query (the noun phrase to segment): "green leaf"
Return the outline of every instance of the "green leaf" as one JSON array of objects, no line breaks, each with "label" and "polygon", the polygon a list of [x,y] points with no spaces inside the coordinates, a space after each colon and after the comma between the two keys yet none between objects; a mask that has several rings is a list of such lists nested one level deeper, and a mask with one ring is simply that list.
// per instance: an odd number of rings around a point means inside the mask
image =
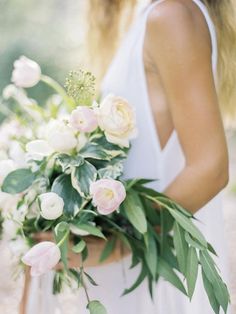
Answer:
[{"label": "green leaf", "polygon": [[207,249],[196,240],[192,238],[190,234],[186,231],[185,232],[185,239],[188,244],[196,248],[197,249],[202,250],[204,250]]},{"label": "green leaf", "polygon": [[3,182],[1,189],[4,192],[11,194],[15,194],[20,193],[24,191],[31,186],[35,179],[35,175],[31,170],[26,168],[21,168],[23,169],[18,169],[11,172],[7,175]]},{"label": "green leaf", "polygon": [[138,178],[134,178],[136,179],[132,179],[126,180],[127,187],[127,191],[128,190],[133,187],[135,188],[137,185],[137,187],[140,186],[153,182],[157,181],[157,179],[148,179]]},{"label": "green leaf", "polygon": [[104,167],[103,167],[98,170],[98,174],[100,178],[109,178],[116,179],[123,174],[123,167],[124,159],[119,157],[118,158],[114,158],[110,161],[106,163]]},{"label": "green leaf", "polygon": [[98,237],[102,238],[106,240],[106,238],[102,232],[96,227],[90,224],[80,223],[76,224],[75,225],[75,226],[84,231],[88,232],[88,233],[97,237]]},{"label": "green leaf", "polygon": [[220,277],[215,267],[214,262],[210,255],[205,251],[200,251],[200,260],[203,270],[203,271],[207,278],[211,283],[213,287],[216,298],[218,302],[222,307],[226,314],[229,301],[229,294],[226,286]]},{"label": "green leaf", "polygon": [[92,285],[94,286],[98,286],[98,285],[90,275],[84,271],[83,272],[83,273],[87,278]]},{"label": "green leaf", "polygon": [[126,289],[125,290],[122,295],[123,296],[127,294],[128,294],[136,289],[144,280],[147,276],[147,270],[144,264],[143,263],[141,271],[137,279],[134,283],[130,288]]},{"label": "green leaf", "polygon": [[166,261],[161,258],[159,258],[159,260],[157,264],[157,270],[158,274],[168,281],[174,286],[186,295],[187,295],[187,293],[183,284],[177,275],[174,271],[166,262]]},{"label": "green leaf", "polygon": [[54,234],[56,241],[56,243],[59,243],[63,238],[63,243],[59,246],[61,253],[61,259],[66,269],[68,269],[68,258],[67,260],[68,252],[68,248],[69,230],[69,225],[65,222],[59,222],[61,223],[57,224],[54,230]]},{"label": "green leaf", "polygon": [[90,184],[96,180],[97,176],[97,171],[95,167],[90,163],[86,161],[83,164],[78,167],[74,167],[72,171],[71,176],[72,185],[78,192],[82,197],[89,197],[90,193]]},{"label": "green leaf", "polygon": [[54,275],[53,282],[53,294],[57,294],[61,292],[62,291],[63,281],[63,275],[62,271],[56,271]]},{"label": "green leaf", "polygon": [[190,247],[188,251],[187,262],[186,277],[188,290],[188,294],[190,298],[191,299],[193,295],[196,283],[198,272],[198,258],[196,250],[194,247]]},{"label": "green leaf", "polygon": [[185,239],[184,235],[184,231],[176,221],[174,224],[174,234],[173,238],[175,250],[176,250],[176,254],[180,271],[184,274],[186,273],[186,262],[188,254],[188,245]]},{"label": "green leaf", "polygon": [[107,141],[105,136],[104,135],[93,139],[92,141],[99,146],[103,148],[103,150],[109,157],[113,159],[114,157],[121,156],[125,157],[127,154],[128,149],[124,148],[121,149],[119,145],[116,145],[111,143]]},{"label": "green leaf", "polygon": [[99,262],[102,262],[106,260],[111,254],[115,248],[116,244],[116,240],[118,240],[114,237],[113,237],[109,240],[108,240],[102,252],[100,257]]},{"label": "green leaf", "polygon": [[88,250],[87,245],[81,253],[82,260],[83,262],[87,259],[88,255]]},{"label": "green leaf", "polygon": [[220,306],[215,296],[214,289],[211,283],[207,278],[203,270],[202,269],[202,274],[203,284],[208,297],[210,303],[213,310],[214,310],[215,314],[219,314]]},{"label": "green leaf", "polygon": [[95,300],[88,302],[87,308],[89,309],[90,314],[107,314],[107,312],[105,308],[99,301]]},{"label": "green leaf", "polygon": [[176,210],[170,209],[168,209],[171,215],[174,217],[181,227],[190,233],[192,237],[196,238],[206,249],[207,247],[207,243],[204,237],[197,227],[196,227],[190,219],[183,214],[181,213]]},{"label": "green leaf", "polygon": [[103,147],[95,143],[88,142],[79,152],[79,153],[82,157],[87,158],[102,160],[108,160],[110,159],[109,155],[105,152],[104,151]]},{"label": "green leaf", "polygon": [[51,190],[56,193],[63,198],[64,202],[64,212],[69,215],[73,215],[77,213],[78,212],[82,205],[82,199],[80,195],[73,187],[71,181],[71,177],[70,175],[62,174],[54,180]]},{"label": "green leaf", "polygon": [[145,254],[145,259],[152,276],[152,278],[155,278],[156,276],[156,271],[158,259],[158,255],[157,251],[156,242],[153,236],[149,233],[147,233],[148,239],[148,246],[147,250]]},{"label": "green leaf", "polygon": [[68,168],[73,167],[77,167],[81,165],[84,161],[83,157],[79,156],[80,155],[75,156],[71,156],[67,154],[60,154],[58,155],[57,155],[56,159],[62,168],[62,171],[65,172]]},{"label": "green leaf", "polygon": [[128,192],[125,200],[123,204],[124,209],[128,219],[133,226],[142,234],[146,233],[147,229],[147,221],[143,210],[143,206],[137,193],[133,192]]},{"label": "green leaf", "polygon": [[171,249],[170,245],[166,242],[164,249],[161,256],[171,267],[177,269],[179,272],[179,269],[178,262],[176,257]]},{"label": "green leaf", "polygon": [[216,256],[218,256],[216,252],[210,243],[207,243],[208,250],[213,254]]},{"label": "green leaf", "polygon": [[140,198],[142,202],[145,213],[146,216],[148,221],[149,221],[152,226],[155,226],[160,225],[160,212],[153,206],[153,202],[140,195]]},{"label": "green leaf", "polygon": [[72,251],[76,253],[81,253],[84,249],[86,246],[86,242],[82,240],[79,242],[79,243],[72,247]]},{"label": "green leaf", "polygon": [[79,287],[80,287],[82,282],[81,281],[81,272],[79,270],[75,269],[69,269],[69,270],[68,274],[77,282],[78,286]]}]

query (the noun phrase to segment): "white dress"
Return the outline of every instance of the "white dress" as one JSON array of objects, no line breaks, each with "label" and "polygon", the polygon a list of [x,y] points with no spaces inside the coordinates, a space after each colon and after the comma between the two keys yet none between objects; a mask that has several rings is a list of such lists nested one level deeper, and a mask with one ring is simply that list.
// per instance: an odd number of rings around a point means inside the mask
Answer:
[{"label": "white dress", "polygon": [[[136,21],[126,36],[111,65],[103,82],[103,94],[112,93],[125,97],[136,109],[137,121],[139,136],[133,141],[131,150],[125,166],[125,177],[139,177],[159,179],[152,186],[162,192],[184,167],[185,159],[179,142],[177,132],[173,132],[165,148],[161,150],[160,144],[149,102],[143,60],[143,44],[147,17],[152,9],[164,0],[159,0],[150,5],[137,17]],[[200,279],[198,280],[194,296],[191,302],[175,288],[163,280],[159,281],[154,292],[154,303],[150,298],[146,281],[132,294],[120,298],[122,291],[133,283],[139,274],[139,267],[127,272],[130,262],[129,257],[120,262],[104,266],[86,269],[101,286],[97,287],[89,286],[89,292],[91,299],[99,299],[106,307],[109,314],[209,314],[213,314]],[[52,273],[39,279],[34,279],[30,291],[30,300],[27,313],[47,314],[76,313],[87,314],[85,294],[81,291],[74,293],[68,292],[56,297],[51,295]],[[226,261],[225,242],[223,232],[222,206],[220,193],[198,212],[196,216],[203,223],[198,223],[199,227],[209,241],[214,247],[218,253],[217,263],[225,279],[226,275]],[[216,83],[217,51],[217,45],[215,29],[206,7],[200,0],[192,0],[198,5],[204,16],[209,28],[212,44],[212,66]]]}]

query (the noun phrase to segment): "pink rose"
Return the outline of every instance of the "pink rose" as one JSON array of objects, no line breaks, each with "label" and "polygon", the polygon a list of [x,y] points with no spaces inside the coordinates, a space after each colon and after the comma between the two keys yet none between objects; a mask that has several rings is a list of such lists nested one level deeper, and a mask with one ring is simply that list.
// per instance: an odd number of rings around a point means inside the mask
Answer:
[{"label": "pink rose", "polygon": [[123,184],[119,181],[112,179],[100,179],[90,185],[90,192],[94,206],[96,206],[98,211],[100,214],[107,215],[113,212],[118,209],[120,205],[124,200],[126,196],[126,192]]},{"label": "pink rose", "polygon": [[85,106],[80,106],[73,110],[70,117],[70,124],[73,128],[82,132],[90,132],[94,131],[97,127],[98,125],[96,116],[93,110]]},{"label": "pink rose", "polygon": [[34,246],[23,256],[22,261],[25,264],[31,266],[31,276],[39,276],[47,272],[53,268],[60,260],[61,256],[60,249],[55,243],[47,241],[46,241],[38,243]]}]

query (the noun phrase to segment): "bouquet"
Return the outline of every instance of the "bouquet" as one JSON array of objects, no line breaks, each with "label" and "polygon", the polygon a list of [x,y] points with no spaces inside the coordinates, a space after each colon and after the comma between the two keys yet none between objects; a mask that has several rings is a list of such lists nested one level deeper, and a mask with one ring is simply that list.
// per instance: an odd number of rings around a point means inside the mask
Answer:
[{"label": "bouquet", "polygon": [[[87,308],[91,314],[107,314],[105,307],[97,300],[90,300],[86,287],[88,283],[96,285],[95,280],[86,272],[86,263],[91,253],[88,248],[90,239],[100,239],[104,246],[97,264],[107,260],[119,243],[122,254],[131,254],[132,258],[131,268],[140,266],[140,274],[131,287],[127,287],[123,294],[132,293],[145,279],[151,295],[155,284],[162,277],[191,299],[194,293],[196,281],[200,270],[205,289],[214,312],[219,313],[221,307],[226,314],[229,298],[228,290],[219,273],[213,257],[216,253],[193,222],[194,218],[192,214],[168,197],[148,187],[148,183],[152,181],[144,178],[123,179],[123,164],[129,152],[131,139],[138,135],[134,109],[125,99],[111,94],[99,101],[94,100],[95,78],[91,73],[82,70],[70,72],[64,88],[51,78],[42,74],[39,65],[26,57],[22,57],[14,63],[13,84],[5,88],[1,106],[11,111],[9,102],[13,99],[15,108],[4,123],[0,134],[14,123],[15,131],[10,134],[4,152],[6,157],[0,161],[1,181],[0,180],[1,193],[12,205],[6,211],[6,201],[2,207],[3,225],[11,226],[11,241],[21,238],[27,245],[26,251],[19,256],[19,263],[31,266],[31,276],[39,276],[56,267],[54,282],[54,293],[60,292],[63,285],[74,283],[85,290],[88,300]],[[28,98],[25,88],[35,86],[40,81],[49,85],[57,92],[47,102],[45,106],[39,106],[36,101]],[[77,265],[70,264],[70,254],[76,255]],[[10,148],[13,141],[17,149]],[[46,241],[42,241],[42,233]]]}]

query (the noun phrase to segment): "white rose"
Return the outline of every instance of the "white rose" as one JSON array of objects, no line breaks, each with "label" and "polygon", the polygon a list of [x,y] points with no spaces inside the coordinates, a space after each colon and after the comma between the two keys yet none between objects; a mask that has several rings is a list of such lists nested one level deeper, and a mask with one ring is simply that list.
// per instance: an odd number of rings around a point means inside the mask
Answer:
[{"label": "white rose", "polygon": [[16,165],[14,161],[10,159],[6,159],[8,160],[1,160],[0,163],[0,184],[1,186],[4,180],[8,174],[16,169]]},{"label": "white rose", "polygon": [[77,140],[75,136],[74,131],[67,125],[62,121],[61,121],[54,120],[49,123],[46,136],[49,144],[56,152],[67,152],[71,150],[77,146]]},{"label": "white rose", "polygon": [[26,144],[26,150],[28,154],[27,155],[28,159],[31,158],[31,159],[40,161],[41,160],[45,157],[50,156],[54,151],[53,149],[46,140],[34,140]]},{"label": "white rose", "polygon": [[41,216],[46,219],[51,220],[52,220],[56,219],[62,215],[64,206],[64,202],[62,198],[60,196],[53,192],[47,192],[49,193],[44,193],[39,196],[40,207],[41,211]]},{"label": "white rose", "polygon": [[98,122],[101,129],[104,130],[107,141],[116,144],[126,147],[129,147],[129,140],[137,136],[136,122],[134,110],[133,108],[127,101],[120,97],[117,97],[111,94],[110,94],[104,98],[99,107],[99,108],[95,109],[97,113],[98,118]]},{"label": "white rose", "polygon": [[39,65],[34,61],[22,55],[19,59],[14,62],[14,69],[12,75],[12,81],[16,86],[25,88],[34,86],[40,81],[41,75],[41,70]]}]

